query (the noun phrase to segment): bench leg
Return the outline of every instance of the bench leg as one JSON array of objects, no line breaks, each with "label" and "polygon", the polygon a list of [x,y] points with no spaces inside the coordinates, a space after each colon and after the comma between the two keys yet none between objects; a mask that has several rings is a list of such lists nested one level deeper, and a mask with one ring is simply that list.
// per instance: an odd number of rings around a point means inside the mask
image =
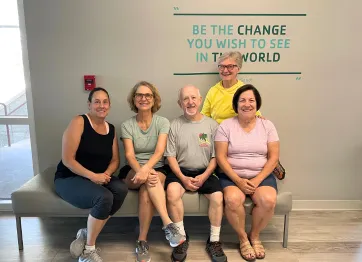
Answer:
[{"label": "bench leg", "polygon": [[16,217],[16,224],[17,230],[18,242],[18,246],[19,250],[23,250],[23,243],[22,230],[21,221],[21,217],[17,216]]},{"label": "bench leg", "polygon": [[284,225],[283,242],[283,247],[286,248],[287,248],[288,241],[288,237],[289,221],[289,213],[284,216]]}]

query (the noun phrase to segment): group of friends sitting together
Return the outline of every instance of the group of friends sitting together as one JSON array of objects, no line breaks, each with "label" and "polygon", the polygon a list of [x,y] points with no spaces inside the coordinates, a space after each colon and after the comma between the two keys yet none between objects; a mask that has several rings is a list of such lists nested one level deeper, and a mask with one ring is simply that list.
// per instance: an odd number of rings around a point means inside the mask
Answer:
[{"label": "group of friends sitting together", "polygon": [[[274,213],[277,195],[277,182],[272,172],[279,162],[279,140],[275,125],[260,114],[262,100],[259,92],[253,85],[245,84],[237,78],[242,65],[242,55],[238,52],[227,52],[220,57],[217,64],[221,81],[212,86],[203,100],[197,87],[190,85],[182,87],[178,94],[178,105],[184,113],[171,121],[155,113],[161,108],[161,97],[156,87],[149,82],[141,81],[132,88],[127,98],[130,108],[136,115],[121,123],[120,138],[116,135],[115,126],[105,120],[112,104],[107,91],[100,87],[94,89],[89,93],[88,102],[89,112],[73,118],[63,134],[62,145],[62,158],[57,167],[54,182],[57,194],[64,200],[76,207],[83,209],[90,209],[86,228],[79,229],[74,240],[70,246],[71,255],[81,262],[97,262],[102,261],[99,250],[95,246],[97,238],[107,221],[120,209],[129,190],[138,190],[139,234],[135,244],[135,261],[140,262],[150,262],[151,258],[147,237],[154,211],[158,212],[163,224],[162,230],[172,249],[171,261],[185,261],[190,240],[183,223],[184,211],[182,196],[187,191],[197,192],[206,196],[209,201],[208,213],[210,222],[210,234],[205,247],[211,261],[220,262],[227,261],[220,237],[221,224],[224,212],[228,221],[237,234],[240,242],[239,250],[243,259],[250,261],[265,258],[265,250],[259,238],[261,232],[267,225]],[[251,231],[246,232],[244,203],[248,196],[253,202]],[[120,162],[118,138],[124,146],[126,164],[119,169]]]}]

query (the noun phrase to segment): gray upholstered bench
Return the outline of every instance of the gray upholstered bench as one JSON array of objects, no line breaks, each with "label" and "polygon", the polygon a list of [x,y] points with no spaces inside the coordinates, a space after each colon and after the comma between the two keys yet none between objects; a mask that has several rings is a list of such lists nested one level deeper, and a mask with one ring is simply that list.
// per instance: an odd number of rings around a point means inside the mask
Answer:
[{"label": "gray upholstered bench", "polygon": [[[21,222],[21,217],[85,217],[89,215],[89,210],[85,210],[79,209],[62,200],[56,193],[54,189],[54,185],[53,181],[56,167],[52,167],[37,175],[27,182],[19,189],[12,193],[12,205],[16,220],[18,239],[19,250],[23,250],[23,244]],[[186,216],[207,216],[208,204],[208,200],[202,195],[195,193],[186,193],[183,197]],[[288,237],[288,230],[289,214],[292,208],[292,195],[288,192],[278,193],[275,215],[284,215],[284,224],[283,247],[287,247]],[[114,215],[117,217],[137,217],[138,213],[137,209],[138,195],[136,191],[129,191],[124,203],[119,211]],[[246,212],[250,215],[253,205],[249,198],[245,203]]]}]

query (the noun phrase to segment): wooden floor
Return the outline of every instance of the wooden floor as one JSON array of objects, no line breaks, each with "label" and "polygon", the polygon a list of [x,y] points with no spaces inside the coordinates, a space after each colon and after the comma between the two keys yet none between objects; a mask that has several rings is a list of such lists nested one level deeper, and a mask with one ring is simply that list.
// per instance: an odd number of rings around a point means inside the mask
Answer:
[{"label": "wooden floor", "polygon": [[[274,217],[270,224],[265,230],[261,237],[266,249],[266,258],[259,261],[268,262],[274,261],[290,262],[362,262],[362,211],[326,212],[328,211],[300,211],[291,213],[289,235],[289,244],[287,250],[282,247],[283,218],[278,216]],[[23,218],[24,252],[18,252],[15,219],[11,214],[0,214],[0,261],[28,261],[44,261],[48,262],[55,261],[78,261],[71,258],[69,252],[69,245],[79,228],[84,226],[87,221],[83,218]],[[126,262],[134,261],[134,245],[137,235],[137,218],[112,218],[108,223],[99,237],[97,245],[101,250],[101,254],[105,262]],[[210,261],[204,249],[205,242],[208,236],[209,224],[206,217],[185,217],[185,226],[191,240],[187,261]],[[171,248],[167,245],[162,232],[159,218],[155,216],[149,235],[149,241],[153,262],[170,261]],[[228,261],[243,261],[237,250],[237,238],[230,226],[224,220],[221,235],[224,245],[224,250],[228,257]]]}]

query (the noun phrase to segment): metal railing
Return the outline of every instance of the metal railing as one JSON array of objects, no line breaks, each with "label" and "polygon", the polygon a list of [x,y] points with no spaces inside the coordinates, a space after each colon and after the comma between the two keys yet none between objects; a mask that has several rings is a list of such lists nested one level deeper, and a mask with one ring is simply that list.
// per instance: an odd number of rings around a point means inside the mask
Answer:
[{"label": "metal railing", "polygon": [[[6,124],[5,123],[7,136],[8,146],[11,147],[11,142],[10,133],[9,126],[10,125]],[[8,115],[7,111],[7,107],[6,104],[2,103],[0,103],[0,106],[1,104],[4,108],[4,113],[6,117]]]},{"label": "metal railing", "polygon": [[[5,116],[9,116],[11,115],[25,105],[27,102],[25,101],[16,107],[16,108],[9,112],[8,111],[7,105],[4,103],[0,103],[4,108],[4,114]],[[11,147],[11,142],[10,129],[8,124],[5,124],[6,129],[7,141],[9,147]]]}]

